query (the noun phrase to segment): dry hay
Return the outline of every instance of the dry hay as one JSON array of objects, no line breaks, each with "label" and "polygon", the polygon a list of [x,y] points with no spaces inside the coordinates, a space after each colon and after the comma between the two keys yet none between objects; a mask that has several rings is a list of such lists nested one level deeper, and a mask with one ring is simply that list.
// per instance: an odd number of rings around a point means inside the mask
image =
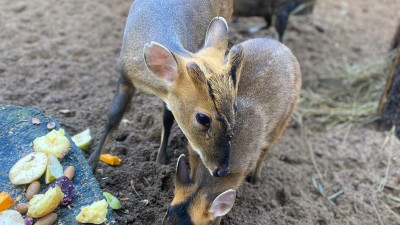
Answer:
[{"label": "dry hay", "polygon": [[304,83],[296,112],[294,114],[293,119],[300,124],[305,123],[313,126],[318,124],[328,128],[338,124],[347,122],[364,123],[369,123],[377,119],[376,113],[380,98],[383,92],[386,80],[389,73],[394,55],[394,52],[390,52],[379,59],[362,64],[358,64],[334,71],[330,73],[321,73],[310,75]]}]

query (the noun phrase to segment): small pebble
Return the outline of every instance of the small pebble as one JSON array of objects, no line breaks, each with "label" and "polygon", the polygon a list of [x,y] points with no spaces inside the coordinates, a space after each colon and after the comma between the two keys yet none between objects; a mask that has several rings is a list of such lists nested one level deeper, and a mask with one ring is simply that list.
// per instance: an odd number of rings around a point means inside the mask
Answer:
[{"label": "small pebble", "polygon": [[25,203],[19,203],[16,207],[15,209],[17,209],[15,210],[22,214],[26,214],[28,210],[28,205]]},{"label": "small pebble", "polygon": [[32,117],[32,124],[36,125],[40,125],[41,123],[41,122],[38,118],[34,117]]},{"label": "small pebble", "polygon": [[32,199],[33,196],[39,193],[40,187],[40,183],[37,181],[35,181],[31,183],[28,187],[26,191],[26,199],[28,200]]},{"label": "small pebble", "polygon": [[68,177],[71,181],[72,180],[74,176],[75,172],[75,168],[72,166],[68,166],[64,171],[64,176]]},{"label": "small pebble", "polygon": [[50,122],[47,124],[47,128],[50,130],[54,129],[56,125],[55,124],[54,122]]},{"label": "small pebble", "polygon": [[43,217],[36,221],[35,225],[50,225],[54,224],[54,223],[57,219],[57,214],[55,213],[51,213]]}]

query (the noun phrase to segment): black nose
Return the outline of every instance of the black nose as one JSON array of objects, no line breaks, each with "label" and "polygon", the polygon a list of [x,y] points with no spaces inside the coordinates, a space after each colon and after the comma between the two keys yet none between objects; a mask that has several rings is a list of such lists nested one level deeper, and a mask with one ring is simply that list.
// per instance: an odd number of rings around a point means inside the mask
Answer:
[{"label": "black nose", "polygon": [[218,177],[224,177],[228,175],[229,171],[229,167],[225,167],[227,168],[218,168],[213,171],[213,176]]}]

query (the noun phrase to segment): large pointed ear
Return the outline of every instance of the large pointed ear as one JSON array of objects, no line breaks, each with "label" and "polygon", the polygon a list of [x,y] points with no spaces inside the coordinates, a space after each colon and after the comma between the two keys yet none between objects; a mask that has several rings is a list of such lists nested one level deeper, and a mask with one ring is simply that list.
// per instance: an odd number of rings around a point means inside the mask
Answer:
[{"label": "large pointed ear", "polygon": [[146,64],[150,72],[162,80],[168,85],[171,85],[178,76],[178,68],[177,63],[172,53],[166,48],[160,44],[155,42],[150,42],[144,46],[144,56]]},{"label": "large pointed ear", "polygon": [[217,217],[226,215],[231,209],[232,208],[236,197],[236,193],[235,190],[231,189],[230,189],[226,191],[217,196],[213,202],[211,207],[210,210],[210,211],[212,214],[213,219]]},{"label": "large pointed ear", "polygon": [[228,26],[226,20],[222,17],[215,17],[210,23],[206,33],[204,48],[213,47],[214,47],[225,52],[228,45]]},{"label": "large pointed ear", "polygon": [[229,75],[232,79],[236,92],[237,92],[241,74],[242,72],[244,54],[243,51],[243,47],[240,45],[236,45],[231,48],[231,49],[228,56],[228,61],[227,63],[230,67],[229,71]]},{"label": "large pointed ear", "polygon": [[191,183],[190,175],[190,171],[187,159],[185,155],[183,154],[181,154],[178,160],[176,167],[176,176],[175,180],[177,183],[182,185]]}]

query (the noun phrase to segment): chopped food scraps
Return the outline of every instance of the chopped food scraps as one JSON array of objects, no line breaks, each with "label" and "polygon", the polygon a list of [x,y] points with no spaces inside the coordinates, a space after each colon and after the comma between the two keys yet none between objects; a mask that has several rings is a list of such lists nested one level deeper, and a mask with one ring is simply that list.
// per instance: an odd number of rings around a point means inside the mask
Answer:
[{"label": "chopped food scraps", "polygon": [[3,192],[0,193],[0,212],[1,212],[10,208],[14,205],[16,204],[16,202],[8,193],[3,191]]},{"label": "chopped food scraps", "polygon": [[103,199],[103,200],[95,202],[88,206],[82,207],[80,213],[76,216],[76,220],[81,223],[87,223],[100,224],[106,221],[106,217],[108,204],[107,204],[106,200]]},{"label": "chopped food scraps", "polygon": [[110,165],[120,165],[121,161],[121,159],[119,157],[108,154],[101,154],[100,159],[100,161],[104,162]]}]

